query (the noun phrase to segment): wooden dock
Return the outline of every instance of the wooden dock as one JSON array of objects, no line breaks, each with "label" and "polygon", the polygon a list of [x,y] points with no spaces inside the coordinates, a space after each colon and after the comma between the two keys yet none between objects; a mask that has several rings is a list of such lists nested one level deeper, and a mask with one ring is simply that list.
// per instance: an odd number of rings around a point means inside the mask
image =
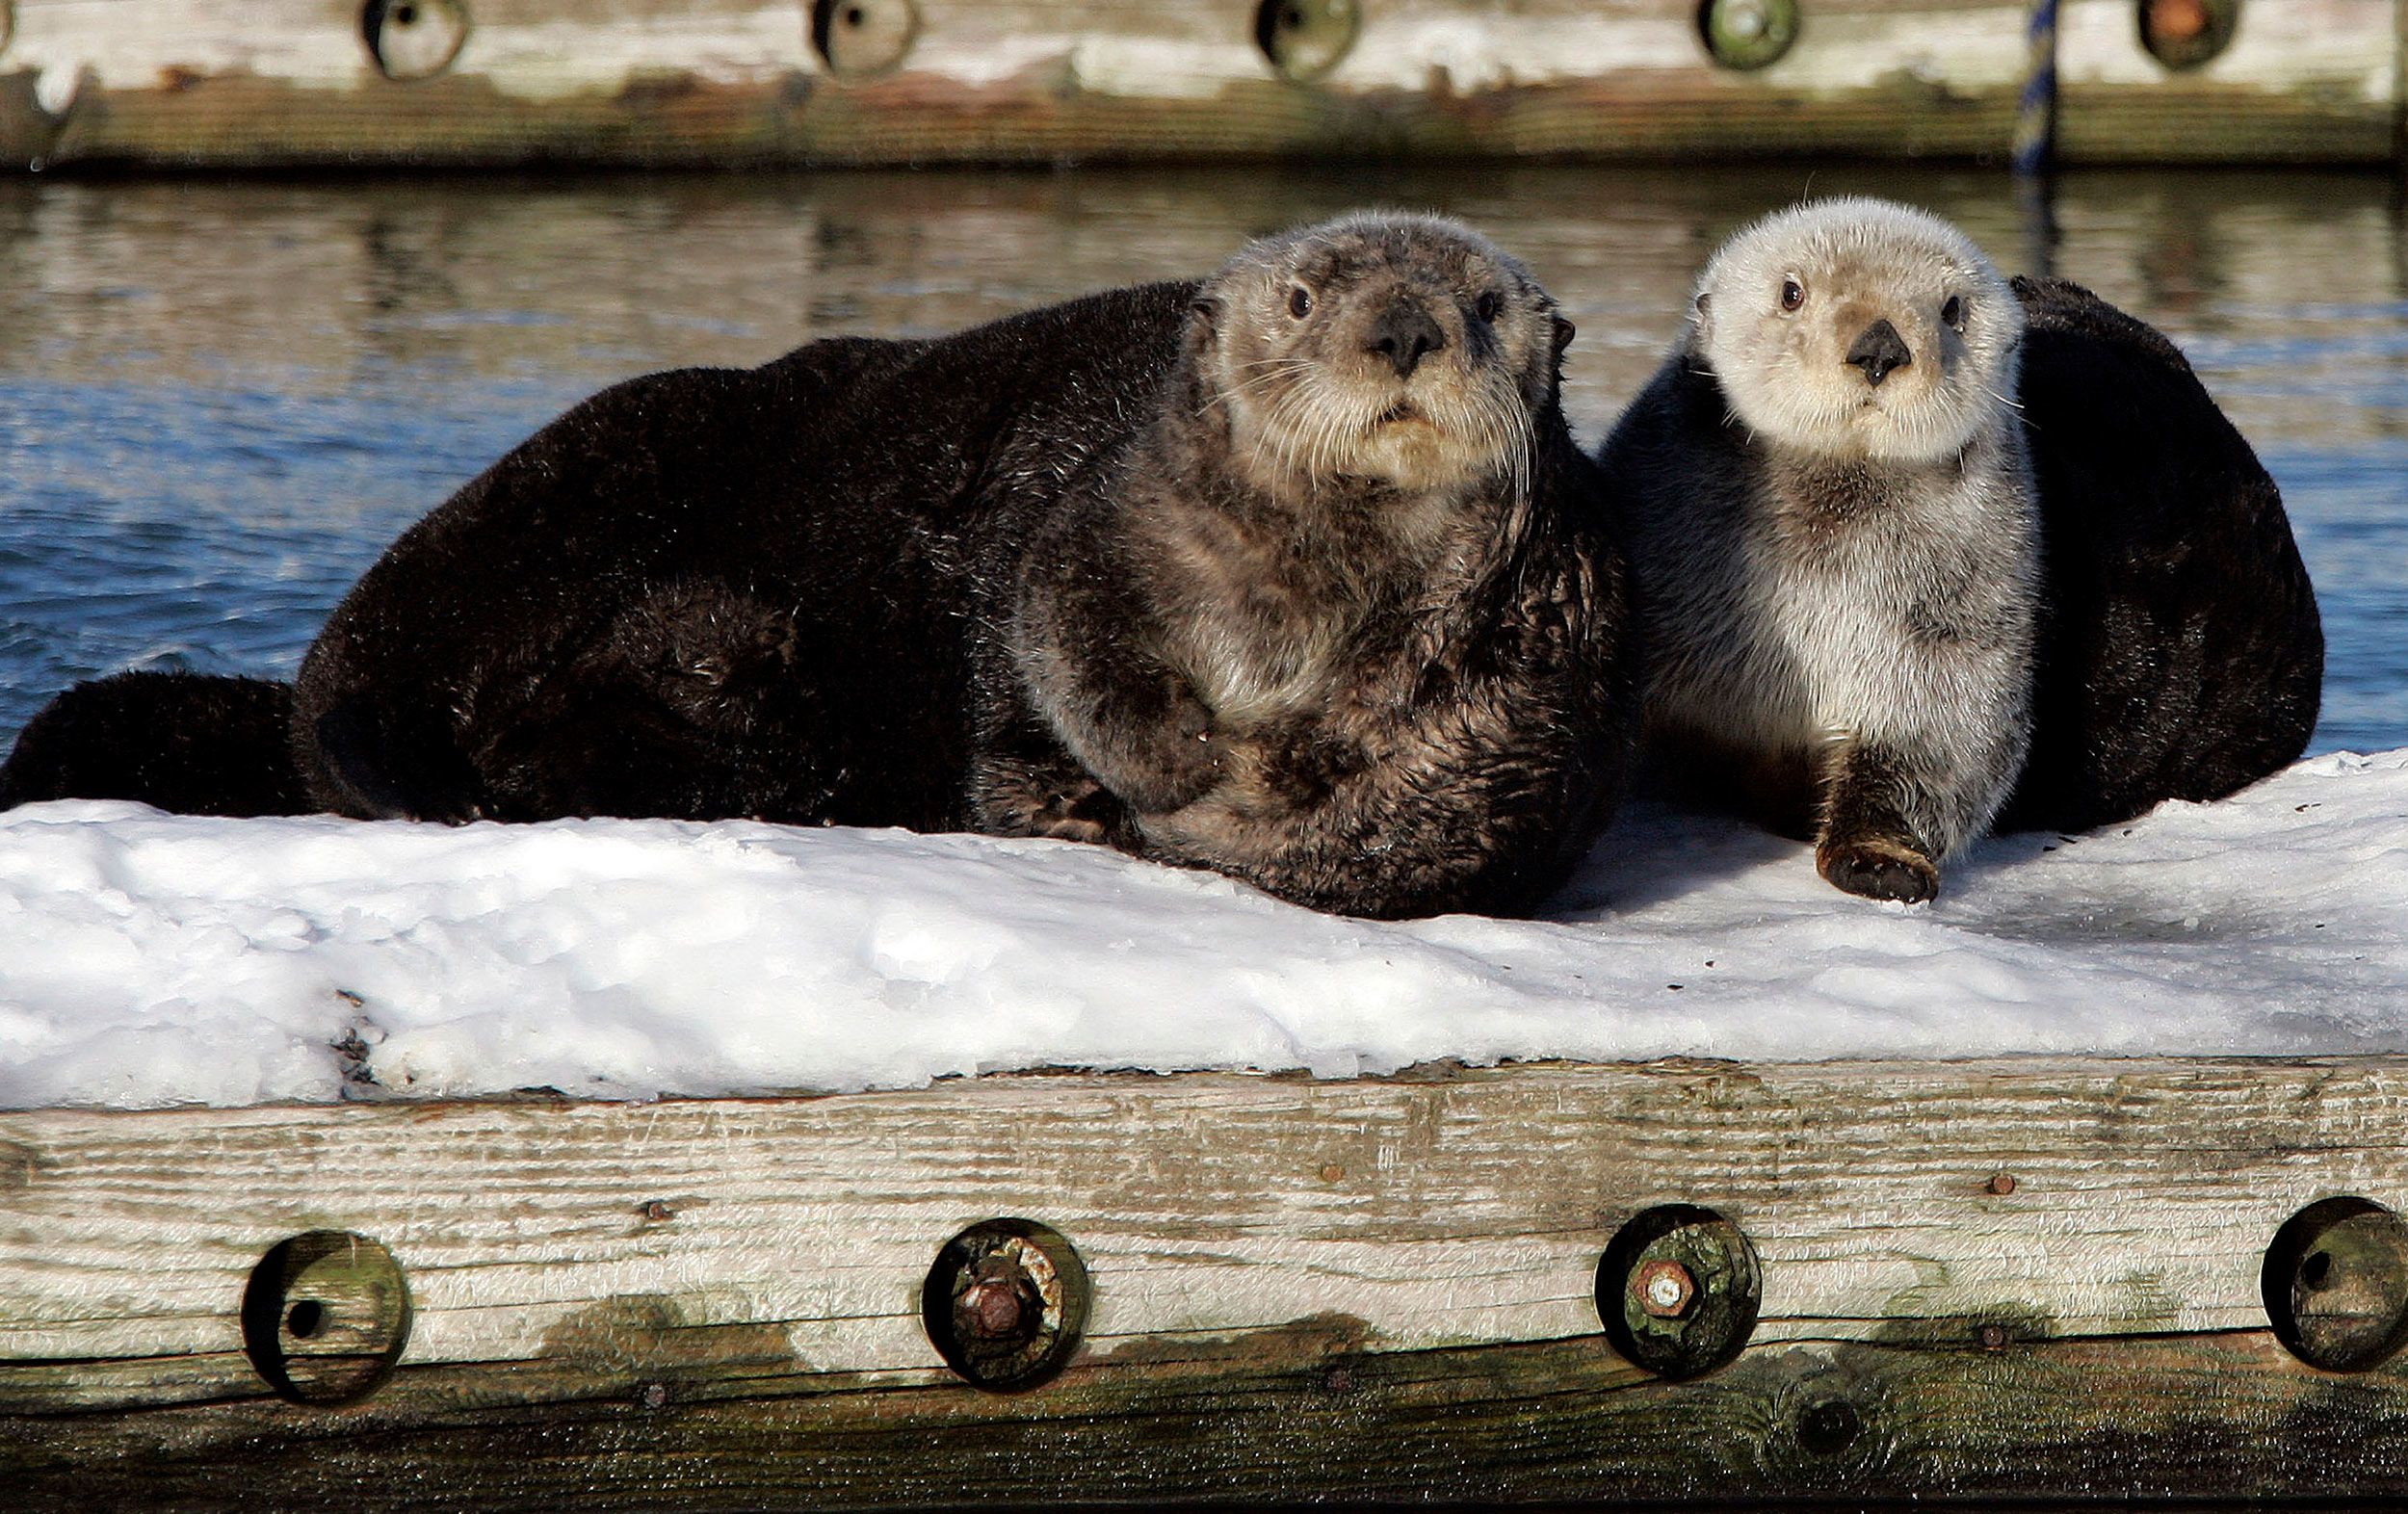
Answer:
[{"label": "wooden dock", "polygon": [[[217,8],[169,0],[0,0],[0,161],[23,170],[74,167],[157,170],[589,165],[741,167],[1365,157],[1743,158],[1788,154],[1989,160],[2005,157],[2028,64],[2022,0],[1207,0],[1177,5],[1094,0],[617,0],[602,14],[587,0],[258,0]],[[2058,35],[2057,158],[2070,163],[2388,163],[2401,160],[2407,7],[2395,0],[2064,0]]]},{"label": "wooden dock", "polygon": [[624,1105],[553,1102],[0,1114],[0,1478],[13,1507],[670,1508],[1326,1498],[1472,1501],[1993,1495],[2097,1499],[2408,1494],[2408,1229],[2387,1208],[2408,1196],[2408,1058],[1435,1067],[1389,1080],[1056,1075],[982,1079],[863,1096]]}]

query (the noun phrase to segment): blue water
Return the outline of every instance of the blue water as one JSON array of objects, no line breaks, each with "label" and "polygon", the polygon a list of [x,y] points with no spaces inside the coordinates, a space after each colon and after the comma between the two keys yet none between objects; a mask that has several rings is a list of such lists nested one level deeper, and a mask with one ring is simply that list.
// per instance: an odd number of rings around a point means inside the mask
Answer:
[{"label": "blue water", "polygon": [[1567,362],[1568,408],[1590,438],[1647,374],[1680,318],[1693,268],[1732,226],[1804,191],[1889,193],[1957,218],[2008,268],[2049,263],[2174,334],[2278,478],[2319,592],[2331,652],[2318,749],[2408,746],[2408,265],[2398,196],[2381,177],[2128,173],[2074,176],[2057,194],[2053,243],[1998,175],[1827,169],[1643,171],[1567,169],[947,174],[218,184],[33,182],[0,187],[0,742],[66,682],[137,666],[290,675],[325,613],[393,535],[542,421],[603,383],[662,366],[757,362],[819,334],[939,331],[1097,287],[1210,269],[1243,237],[1358,203],[1428,205],[1467,217],[1531,263],[1582,328]]}]

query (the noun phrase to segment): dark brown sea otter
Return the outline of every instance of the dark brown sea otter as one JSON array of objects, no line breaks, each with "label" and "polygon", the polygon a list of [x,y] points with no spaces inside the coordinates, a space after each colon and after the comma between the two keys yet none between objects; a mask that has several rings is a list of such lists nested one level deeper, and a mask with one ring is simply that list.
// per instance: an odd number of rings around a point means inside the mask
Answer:
[{"label": "dark brown sea otter", "polygon": [[1612,808],[1635,722],[1621,564],[1597,475],[1570,442],[1556,402],[1562,324],[1521,266],[1459,226],[1417,218],[1357,217],[1253,246],[1208,284],[1164,284],[1095,296],[930,342],[822,341],[754,371],[674,371],[615,386],[552,423],[406,534],[335,610],[296,687],[294,753],[314,805],[353,816],[521,820],[594,815],[727,818],[1078,836],[1234,874],[1313,906],[1371,915],[1524,908],[1556,882]]},{"label": "dark brown sea otter", "polygon": [[1361,914],[1522,908],[1554,883],[1601,824],[1624,765],[1633,718],[1619,563],[1590,469],[1568,440],[1557,405],[1557,358],[1570,328],[1522,266],[1463,227],[1423,217],[1360,216],[1253,244],[1197,293],[1178,359],[1145,427],[1006,535],[1027,542],[1015,596],[995,614],[1008,629],[978,688],[983,716],[977,799],[981,828],[1108,839],[1144,856],[1212,867],[1300,901]]}]

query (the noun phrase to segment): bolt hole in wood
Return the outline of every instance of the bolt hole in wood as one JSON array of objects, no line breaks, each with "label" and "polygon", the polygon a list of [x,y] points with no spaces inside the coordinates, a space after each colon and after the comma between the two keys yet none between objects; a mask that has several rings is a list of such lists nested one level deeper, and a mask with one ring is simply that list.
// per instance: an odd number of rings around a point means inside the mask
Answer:
[{"label": "bolt hole in wood", "polygon": [[1843,1399],[1827,1399],[1808,1405],[1800,1413],[1796,1427],[1796,1438],[1800,1449],[1809,1454],[1820,1457],[1838,1456],[1855,1443],[1863,1429],[1862,1418],[1853,1405]]},{"label": "bolt hole in wood", "polygon": [[2137,0],[2136,16],[2140,45],[2168,70],[2186,70],[2202,66],[2225,51],[2237,34],[2240,13],[2240,0]]},{"label": "bolt hole in wood", "polygon": [[1610,1344],[1626,1361],[1663,1377],[1688,1378],[1710,1372],[1738,1357],[1755,1327],[1761,1301],[1761,1272],[1754,1248],[1739,1228],[1709,1208],[1670,1204],[1642,1211],[1623,1225],[1609,1244],[1600,1263],[1595,1285],[1596,1305]]},{"label": "bolt hole in wood", "polygon": [[810,14],[810,38],[813,48],[830,74],[843,79],[872,79],[893,72],[904,64],[921,31],[921,16],[914,0],[816,0]]},{"label": "bolt hole in wood", "polygon": [[994,1393],[1017,1393],[1039,1387],[1059,1373],[1081,1344],[1091,1294],[1088,1273],[1076,1248],[1060,1232],[1034,1220],[1007,1217],[985,1221],[963,1230],[944,1244],[922,1286],[923,1329],[949,1368],[970,1384]]},{"label": "bolt hole in wood", "polygon": [[2313,1367],[2336,1372],[2363,1372],[2384,1365],[2408,1344],[2408,1222],[2381,1204],[2353,1194],[2323,1199],[2303,1209],[2281,1227],[2266,1251],[2262,1277],[2262,1298],[2275,1335],[2293,1355]]},{"label": "bolt hole in wood", "polygon": [[1348,55],[1357,39],[1361,21],[1359,0],[1263,0],[1256,10],[1254,33],[1257,45],[1275,70],[1295,82],[1310,82],[1328,74]]},{"label": "bolt hole in wood", "polygon": [[249,1276],[240,1311],[246,1354],[260,1376],[277,1395],[300,1404],[335,1405],[362,1399],[383,1383],[406,1345],[412,1320],[406,1280],[391,1253],[375,1239],[345,1231],[324,1230],[294,1235],[271,1247]]},{"label": "bolt hole in wood", "polygon": [[1797,0],[1701,0],[1697,13],[1697,33],[1711,59],[1725,67],[1748,71],[1767,66],[1787,54],[1797,39],[1802,22]]},{"label": "bolt hole in wood", "polygon": [[470,32],[470,18],[464,0],[366,0],[361,14],[361,35],[374,65],[385,78],[405,82],[436,76],[451,68]]}]

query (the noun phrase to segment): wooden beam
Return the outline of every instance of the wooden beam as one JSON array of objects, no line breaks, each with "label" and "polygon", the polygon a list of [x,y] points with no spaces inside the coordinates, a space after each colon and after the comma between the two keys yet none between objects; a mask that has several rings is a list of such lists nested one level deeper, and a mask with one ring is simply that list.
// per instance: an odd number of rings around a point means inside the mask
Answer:
[{"label": "wooden beam", "polygon": [[[2110,1493],[2408,1492],[2408,1384],[2397,1365],[2337,1375],[2299,1363],[2270,1334],[2262,1273],[2276,1230],[2312,1202],[2346,1193],[2392,1205],[2408,1193],[2408,1060],[2368,1059],[1512,1067],[1338,1083],[1217,1075],[1023,1077],[838,1098],[600,1105],[547,1102],[0,1115],[0,1475],[66,1505],[116,1476],[201,1499],[239,1462],[247,1497],[371,1492],[363,1508],[517,1503],[1302,1496],[1372,1489],[1399,1496],[2035,1491],[2070,1475]],[[277,1398],[246,1354],[241,1304],[254,1269],[279,1240],[343,1230],[380,1241],[406,1274],[411,1321],[397,1372],[361,1403],[327,1409]],[[920,1289],[946,1240],[977,1220],[1040,1219],[1077,1246],[1092,1283],[1085,1344],[1047,1387],[1002,1397],[955,1381],[922,1329]],[[1748,1236],[1762,1269],[1761,1321],[1738,1361],[1691,1383],[1656,1380],[1606,1346],[1595,1292],[1599,1257],[1626,1220],[1658,1204],[1708,1204]]]},{"label": "wooden beam", "polygon": [[[1642,159],[1800,153],[1991,159],[2005,153],[2023,65],[2023,6],[2015,0],[1802,0],[1795,45],[1758,70],[1717,65],[1700,37],[1696,0],[1357,3],[1359,33],[1327,72],[1290,79],[1256,43],[1255,6],[1243,0],[1197,5],[864,0],[906,44],[891,70],[848,70],[818,51],[800,0],[622,0],[603,18],[572,0],[430,0],[409,13],[464,16],[458,53],[422,49],[392,78],[365,39],[362,0],[267,0],[214,10],[163,0],[14,0],[15,26],[0,47],[0,162],[180,168],[592,164],[839,165],[1362,156],[1521,156]],[[2394,156],[2402,91],[2395,0],[2246,0],[2230,47],[2193,71],[2171,72],[2141,46],[2133,0],[2068,0],[2061,44],[2061,161],[2381,162]]]}]

